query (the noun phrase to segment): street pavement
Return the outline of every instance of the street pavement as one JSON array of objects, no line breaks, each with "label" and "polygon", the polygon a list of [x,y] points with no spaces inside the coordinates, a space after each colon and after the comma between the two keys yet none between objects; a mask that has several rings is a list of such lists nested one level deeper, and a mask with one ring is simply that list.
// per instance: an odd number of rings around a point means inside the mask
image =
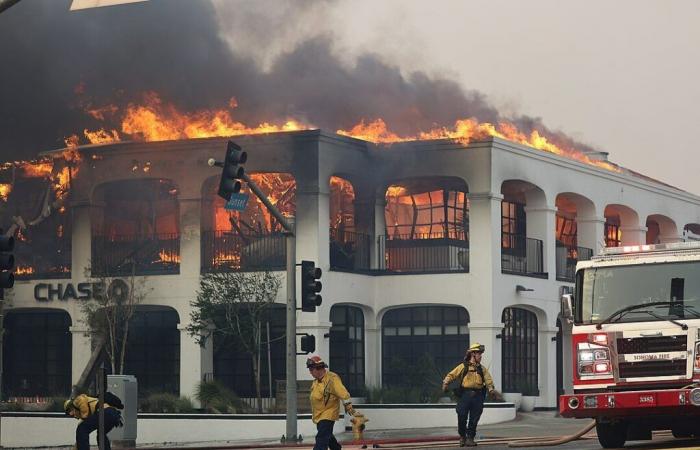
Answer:
[{"label": "street pavement", "polygon": [[[510,449],[509,444],[518,444],[525,449],[541,449],[547,447],[537,446],[528,446],[525,438],[542,439],[549,437],[554,439],[575,434],[590,424],[589,420],[566,419],[556,416],[554,412],[542,412],[518,413],[515,420],[503,423],[479,426],[476,440],[479,447],[485,447],[491,450]],[[406,450],[433,449],[447,450],[460,449],[455,425],[447,427],[424,429],[396,430],[368,430],[364,435],[364,444],[354,442],[352,432],[335,433],[345,450],[353,450],[367,448]],[[271,440],[258,440],[256,441],[240,441],[181,443],[173,443],[154,445],[137,445],[138,449],[150,450],[205,449],[210,450],[225,449],[247,450],[280,447],[279,441]],[[669,432],[657,432],[652,441],[634,441],[627,444],[625,448],[650,450],[651,449],[700,449],[700,440],[674,439]],[[589,450],[600,449],[594,429],[578,440],[554,447],[564,450]],[[313,436],[305,436],[304,442],[294,448],[301,450],[310,450],[313,446]],[[67,449],[71,447],[56,447],[52,450]]]}]

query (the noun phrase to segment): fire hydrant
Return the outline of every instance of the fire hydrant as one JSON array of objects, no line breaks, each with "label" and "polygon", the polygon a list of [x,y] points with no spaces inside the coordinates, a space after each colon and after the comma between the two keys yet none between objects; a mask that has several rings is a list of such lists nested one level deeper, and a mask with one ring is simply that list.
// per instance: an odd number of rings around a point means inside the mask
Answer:
[{"label": "fire hydrant", "polygon": [[358,414],[354,416],[351,420],[354,440],[358,441],[363,439],[363,432],[365,429],[365,423],[370,420],[363,415],[358,413]]}]

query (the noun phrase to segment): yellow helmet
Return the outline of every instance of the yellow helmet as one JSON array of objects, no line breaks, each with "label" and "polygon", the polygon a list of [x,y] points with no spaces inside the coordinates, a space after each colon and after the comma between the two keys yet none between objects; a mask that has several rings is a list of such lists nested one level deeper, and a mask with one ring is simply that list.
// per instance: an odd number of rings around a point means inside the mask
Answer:
[{"label": "yellow helmet", "polygon": [[63,405],[65,413],[68,414],[74,407],[72,402],[73,401],[69,399],[65,401]]},{"label": "yellow helmet", "polygon": [[474,343],[469,346],[468,351],[473,352],[479,352],[483,353],[485,350],[485,346],[482,344],[478,343]]}]

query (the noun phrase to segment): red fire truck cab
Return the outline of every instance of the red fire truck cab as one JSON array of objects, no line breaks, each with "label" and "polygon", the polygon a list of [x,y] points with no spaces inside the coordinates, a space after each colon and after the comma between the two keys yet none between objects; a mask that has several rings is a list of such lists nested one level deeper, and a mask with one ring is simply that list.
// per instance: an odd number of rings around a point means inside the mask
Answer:
[{"label": "red fire truck cab", "polygon": [[630,246],[604,249],[600,255],[578,263],[574,293],[562,297],[562,317],[570,322],[572,327],[571,343],[573,372],[573,392],[560,396],[559,409],[562,417],[595,418],[599,442],[603,448],[622,447],[627,440],[650,439],[652,430],[671,430],[675,437],[700,437],[700,242]]}]

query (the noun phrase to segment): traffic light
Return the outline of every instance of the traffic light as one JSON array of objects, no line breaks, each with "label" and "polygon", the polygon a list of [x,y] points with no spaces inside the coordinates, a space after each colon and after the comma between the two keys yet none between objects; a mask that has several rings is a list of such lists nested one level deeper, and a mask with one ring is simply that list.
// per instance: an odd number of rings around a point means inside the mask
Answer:
[{"label": "traffic light", "polygon": [[315,263],[312,261],[301,261],[301,286],[302,306],[301,308],[303,312],[315,312],[317,306],[320,306],[322,302],[322,298],[320,294],[318,294],[322,288],[322,284],[319,280],[322,275],[322,270],[315,267]]},{"label": "traffic light", "polygon": [[222,164],[223,167],[218,191],[218,195],[228,201],[233,193],[238,193],[241,188],[241,184],[239,180],[244,176],[244,168],[241,166],[247,161],[247,153],[239,146],[230,140],[227,146],[225,158]]},{"label": "traffic light", "polygon": [[315,352],[315,336],[313,335],[305,334],[301,336],[301,343],[300,348],[302,352],[307,354]]},{"label": "traffic light", "polygon": [[12,272],[14,265],[14,256],[12,252],[14,248],[14,237],[8,236],[0,235],[0,289],[7,288],[12,288],[14,284],[14,276]]}]

